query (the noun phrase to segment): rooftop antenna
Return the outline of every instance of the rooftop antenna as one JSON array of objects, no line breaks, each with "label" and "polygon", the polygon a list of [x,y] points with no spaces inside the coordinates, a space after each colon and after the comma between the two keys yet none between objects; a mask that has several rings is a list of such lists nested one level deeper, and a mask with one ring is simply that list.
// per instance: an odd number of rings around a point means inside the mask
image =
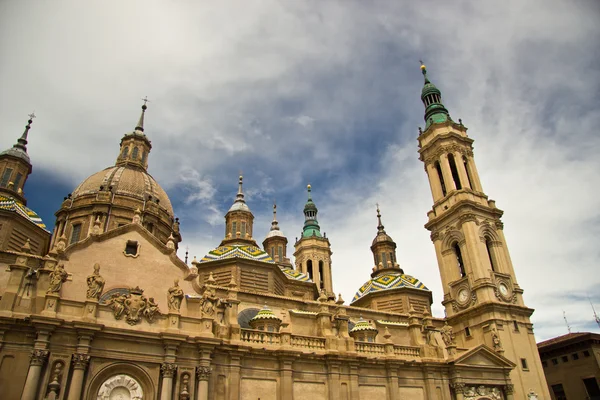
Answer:
[{"label": "rooftop antenna", "polygon": [[591,301],[588,294],[588,296],[587,296],[593,311],[595,321],[600,329],[600,318],[597,314],[594,307],[592,302]]},{"label": "rooftop antenna", "polygon": [[568,332],[571,333],[571,328],[567,320],[566,315],[566,313],[563,309],[563,317],[567,326]]}]

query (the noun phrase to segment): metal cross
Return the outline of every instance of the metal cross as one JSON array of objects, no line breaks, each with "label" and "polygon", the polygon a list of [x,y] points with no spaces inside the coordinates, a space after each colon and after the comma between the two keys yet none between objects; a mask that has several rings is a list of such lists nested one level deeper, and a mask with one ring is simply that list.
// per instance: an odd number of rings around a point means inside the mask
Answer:
[{"label": "metal cross", "polygon": [[151,101],[147,99],[147,96],[145,96],[145,97],[141,99],[144,101],[144,105],[146,105],[147,102],[149,102]]},{"label": "metal cross", "polygon": [[34,112],[30,113],[32,114],[28,114],[29,118],[31,119],[36,118],[36,114],[35,116]]}]

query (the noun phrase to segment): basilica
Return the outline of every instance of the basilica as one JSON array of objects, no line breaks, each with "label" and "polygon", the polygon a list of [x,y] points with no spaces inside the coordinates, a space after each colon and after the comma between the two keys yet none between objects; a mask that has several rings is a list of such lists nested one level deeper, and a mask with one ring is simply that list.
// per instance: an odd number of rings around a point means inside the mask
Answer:
[{"label": "basilica", "polygon": [[85,179],[62,201],[51,231],[27,204],[25,185],[33,167],[27,149],[32,117],[18,141],[0,155],[0,398],[30,400],[322,400],[476,400],[521,400],[550,399],[530,320],[533,310],[525,306],[503,233],[502,212],[485,193],[477,171],[471,138],[461,120],[454,121],[443,103],[440,90],[429,80],[425,66],[420,66],[425,81],[420,98],[425,106],[424,127],[418,130],[418,153],[430,184],[433,201],[425,227],[430,232],[442,282],[445,317],[431,316],[432,293],[423,282],[402,267],[396,253],[396,243],[386,232],[379,209],[373,219],[372,268],[350,303],[335,295],[331,244],[319,225],[317,204],[308,185],[302,234],[293,245],[293,255],[287,253],[288,240],[279,225],[275,206],[271,227],[265,238],[254,238],[254,216],[245,197],[242,175],[225,218],[223,238],[200,259],[182,260],[175,254],[183,238],[168,195],[147,171],[152,147],[144,122],[146,104],[134,129],[121,138],[115,163]]}]

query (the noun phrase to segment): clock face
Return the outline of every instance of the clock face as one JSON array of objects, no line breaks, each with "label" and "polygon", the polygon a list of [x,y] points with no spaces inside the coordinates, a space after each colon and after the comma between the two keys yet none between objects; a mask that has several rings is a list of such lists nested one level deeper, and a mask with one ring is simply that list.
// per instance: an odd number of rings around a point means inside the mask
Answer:
[{"label": "clock face", "polygon": [[463,303],[467,301],[468,297],[468,291],[465,289],[461,289],[458,293],[458,298],[459,302]]},{"label": "clock face", "polygon": [[500,283],[499,285],[499,289],[500,293],[504,296],[507,296],[509,291],[507,286],[503,283]]}]

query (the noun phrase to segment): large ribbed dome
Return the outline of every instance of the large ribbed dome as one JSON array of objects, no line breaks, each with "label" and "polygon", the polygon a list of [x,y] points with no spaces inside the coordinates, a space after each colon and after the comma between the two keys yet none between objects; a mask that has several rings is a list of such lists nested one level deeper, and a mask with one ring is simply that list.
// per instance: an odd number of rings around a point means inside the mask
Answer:
[{"label": "large ribbed dome", "polygon": [[92,175],[86,179],[73,191],[72,196],[73,200],[81,196],[92,194],[99,193],[101,185],[105,191],[112,186],[112,192],[119,195],[132,197],[143,201],[152,195],[152,199],[159,199],[159,207],[164,209],[172,216],[174,215],[172,206],[167,194],[151,175],[142,169],[126,165],[124,166],[114,166],[107,168]]}]

